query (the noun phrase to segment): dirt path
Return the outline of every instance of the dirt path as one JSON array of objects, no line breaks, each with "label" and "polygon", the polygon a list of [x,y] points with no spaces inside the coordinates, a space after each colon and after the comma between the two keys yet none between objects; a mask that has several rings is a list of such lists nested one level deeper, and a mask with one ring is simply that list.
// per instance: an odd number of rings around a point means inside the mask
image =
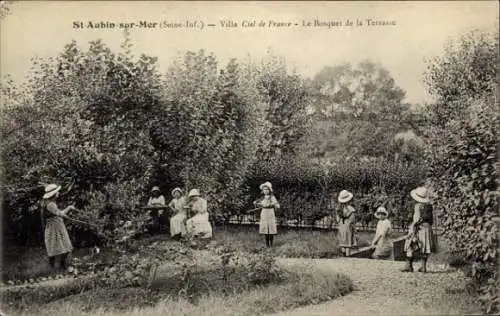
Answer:
[{"label": "dirt path", "polygon": [[453,290],[463,289],[464,279],[462,272],[452,271],[447,271],[439,265],[428,265],[429,273],[403,273],[398,271],[403,267],[404,262],[345,258],[340,259],[279,259],[285,266],[314,268],[343,273],[349,276],[357,287],[356,291],[346,296],[322,304],[304,307],[289,311],[276,314],[275,316],[295,316],[372,315],[459,315],[470,314],[477,311],[471,310],[472,303],[471,299],[464,299],[464,294],[453,294]]}]

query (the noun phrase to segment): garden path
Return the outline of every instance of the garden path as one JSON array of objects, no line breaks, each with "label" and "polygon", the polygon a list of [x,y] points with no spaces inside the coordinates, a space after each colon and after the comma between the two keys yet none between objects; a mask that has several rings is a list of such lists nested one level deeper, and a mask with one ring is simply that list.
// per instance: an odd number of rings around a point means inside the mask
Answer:
[{"label": "garden path", "polygon": [[346,315],[462,315],[477,312],[477,310],[471,310],[472,299],[461,293],[457,296],[457,292],[464,288],[464,275],[458,271],[448,271],[444,266],[428,264],[428,273],[404,273],[399,271],[403,266],[405,262],[396,261],[372,260],[353,258],[339,258],[337,259],[280,259],[279,261],[286,266],[298,268],[302,266],[347,274],[353,281],[357,290],[347,295],[322,304],[305,306],[292,310],[275,314],[275,316],[323,316]]}]

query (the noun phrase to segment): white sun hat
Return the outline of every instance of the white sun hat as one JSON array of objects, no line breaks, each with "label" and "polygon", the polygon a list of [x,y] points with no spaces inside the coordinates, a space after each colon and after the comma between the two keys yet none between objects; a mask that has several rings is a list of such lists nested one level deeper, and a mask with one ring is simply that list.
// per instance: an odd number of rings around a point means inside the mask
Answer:
[{"label": "white sun hat", "polygon": [[45,194],[43,195],[43,199],[48,199],[52,197],[58,192],[61,190],[61,186],[56,184],[50,184],[45,187]]},{"label": "white sun hat", "polygon": [[388,213],[385,207],[381,206],[379,207],[378,207],[376,211],[374,216],[378,219],[380,218],[380,214],[385,214],[385,216],[388,216]]},{"label": "white sun hat", "polygon": [[181,188],[177,187],[173,189],[171,193],[173,195],[176,193],[174,192],[178,192],[182,195],[183,192]]},{"label": "white sun hat", "polygon": [[259,187],[260,190],[262,190],[266,187],[272,192],[273,192],[272,185],[270,182],[266,182],[262,184]]},{"label": "white sun hat", "polygon": [[343,190],[339,193],[338,200],[341,203],[346,203],[350,201],[353,197],[353,194],[350,192],[346,190]]},{"label": "white sun hat", "polygon": [[190,191],[188,195],[188,197],[196,197],[200,196],[200,193],[198,189],[194,189],[190,190]]},{"label": "white sun hat", "polygon": [[428,191],[427,188],[423,187],[418,187],[410,192],[410,196],[416,201],[422,203],[429,203]]}]

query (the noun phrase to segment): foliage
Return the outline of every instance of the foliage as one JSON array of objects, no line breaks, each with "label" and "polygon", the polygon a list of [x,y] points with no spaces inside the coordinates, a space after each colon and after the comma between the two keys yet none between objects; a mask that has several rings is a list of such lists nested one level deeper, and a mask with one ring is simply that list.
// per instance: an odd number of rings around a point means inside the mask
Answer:
[{"label": "foliage", "polygon": [[459,253],[472,262],[474,280],[483,287],[481,291],[485,293],[481,298],[488,313],[498,309],[498,293],[493,290],[494,284],[489,283],[497,279],[497,252],[498,248],[497,231],[497,225],[494,221],[499,207],[496,165],[496,146],[495,127],[499,124],[498,116],[493,106],[479,105],[477,116],[466,121],[458,121],[453,128],[457,133],[449,135],[445,150],[447,154],[443,161],[439,161],[446,171],[438,180],[441,187],[437,192],[440,198],[439,205],[443,213],[445,236],[452,241],[452,250]]},{"label": "foliage", "polygon": [[[77,287],[73,282],[63,286],[54,287],[49,290],[45,287],[36,290],[20,287],[16,290],[5,291],[4,301],[8,304],[13,302],[5,312],[28,314],[35,313],[39,315],[87,315],[99,313],[112,316],[117,314],[134,315],[142,314],[161,315],[252,315],[283,311],[305,305],[314,304],[331,300],[347,294],[355,290],[352,282],[347,276],[329,271],[312,270],[307,272],[294,270],[287,273],[288,278],[280,284],[269,284],[264,287],[258,286],[243,290],[238,289],[239,284],[233,283],[234,290],[229,289],[225,292],[216,292],[202,296],[196,302],[180,297],[163,295],[161,301],[157,290],[146,291],[140,288],[100,289]],[[73,293],[77,294],[62,300],[58,299]],[[134,296],[143,294],[140,298]],[[51,303],[46,303],[53,300],[57,300]],[[34,303],[41,304],[35,307]]]},{"label": "foliage", "polygon": [[287,218],[298,218],[299,214],[305,220],[311,223],[329,214],[337,207],[336,196],[342,189],[347,189],[354,193],[355,197],[353,201],[357,209],[361,209],[365,203],[372,209],[383,204],[391,204],[390,212],[407,214],[406,197],[409,191],[422,183],[426,175],[426,170],[421,165],[390,162],[384,159],[370,160],[350,160],[335,164],[312,163],[301,159],[281,159],[283,160],[265,162],[256,166],[247,182],[255,197],[258,193],[258,186],[266,180],[276,185],[273,188],[281,207],[279,214]]},{"label": "foliage", "polygon": [[312,84],[313,103],[315,114],[315,126],[310,136],[304,142],[303,150],[307,151],[314,157],[338,161],[346,156],[379,156],[392,157],[393,138],[397,132],[408,129],[411,111],[408,104],[403,102],[405,95],[404,91],[396,85],[394,80],[388,71],[382,65],[366,60],[355,67],[348,63],[333,67],[324,67],[314,78]]},{"label": "foliage", "polygon": [[428,61],[428,68],[425,74],[425,80],[429,93],[437,97],[434,112],[435,123],[441,126],[452,119],[459,117],[469,105],[465,100],[485,94],[494,94],[496,90],[499,43],[498,38],[498,32],[489,34],[475,31],[462,35],[458,41],[448,43],[443,55],[434,57]]},{"label": "foliage", "polygon": [[[497,143],[496,128],[499,122],[498,110],[493,87],[497,85],[498,38],[483,34],[472,33],[463,36],[458,44],[447,49],[444,56],[436,58],[430,66],[427,76],[430,91],[436,94],[438,101],[433,113],[436,124],[432,138],[434,151],[429,156],[432,166],[431,170],[438,197],[438,208],[442,213],[445,235],[450,242],[452,250],[458,255],[466,259],[472,269],[472,280],[481,294],[479,298],[486,313],[495,313],[499,311],[498,281],[498,243],[496,218],[499,204],[497,177]],[[449,115],[445,124],[437,123],[443,115]]]},{"label": "foliage", "polygon": [[261,251],[256,254],[252,254],[247,264],[248,270],[248,280],[252,283],[257,284],[261,284],[276,283],[283,280],[284,277],[282,269],[277,265],[276,260],[271,249],[266,251]]},{"label": "foliage", "polygon": [[[16,190],[30,188],[43,183],[57,182],[65,187],[61,202],[71,202],[83,209],[88,201],[88,195],[103,193],[108,198],[116,193],[106,192],[108,183],[113,183],[133,181],[139,190],[128,191],[128,194],[137,194],[147,183],[149,170],[154,158],[148,135],[150,124],[149,118],[158,104],[159,96],[158,83],[159,79],[154,58],[142,56],[136,60],[126,53],[115,54],[100,41],[90,42],[89,51],[83,51],[73,42],[67,45],[57,58],[33,61],[33,73],[26,87],[16,87],[8,82],[2,86],[5,99],[9,102],[2,114],[2,157],[4,172],[3,190],[6,194],[5,206],[14,222],[26,216],[26,207],[19,202]],[[32,195],[28,199],[30,204],[41,196]],[[133,200],[138,196],[128,196]]]},{"label": "foliage", "polygon": [[153,146],[160,154],[160,163],[168,164],[169,168],[176,170],[182,179],[186,188],[199,187],[210,200],[211,210],[220,212],[222,207],[232,203],[237,205],[239,190],[247,170],[255,159],[255,154],[261,138],[264,122],[262,118],[263,106],[258,92],[248,73],[248,69],[239,65],[233,60],[223,69],[218,68],[215,56],[200,52],[196,54],[189,52],[168,71],[165,87],[165,104],[155,121],[155,127],[151,132]]},{"label": "foliage", "polygon": [[[252,70],[256,76],[257,86],[266,104],[265,118],[270,126],[269,133],[265,135],[267,141],[261,140],[264,145],[259,148],[260,150],[259,158],[265,160],[276,158],[296,153],[298,146],[304,135],[306,135],[311,122],[307,111],[310,106],[310,88],[307,81],[295,72],[289,73],[285,60],[274,57],[270,57],[262,62],[262,64]],[[264,147],[268,140],[269,148]]]}]

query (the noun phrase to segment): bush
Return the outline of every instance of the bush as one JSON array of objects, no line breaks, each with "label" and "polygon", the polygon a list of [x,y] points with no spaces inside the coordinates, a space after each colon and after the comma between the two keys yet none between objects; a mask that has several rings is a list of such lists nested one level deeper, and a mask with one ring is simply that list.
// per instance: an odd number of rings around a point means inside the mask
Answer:
[{"label": "bush", "polygon": [[494,218],[497,214],[499,205],[496,166],[496,152],[497,140],[495,136],[495,129],[499,122],[495,107],[483,103],[479,105],[473,119],[456,122],[454,129],[456,133],[449,136],[445,149],[446,157],[437,163],[447,171],[437,180],[440,187],[437,191],[439,195],[438,206],[442,211],[444,234],[452,243],[452,251],[468,259],[472,267],[472,281],[478,285],[481,294],[480,299],[487,313],[496,312],[499,307],[497,287],[497,252],[498,248],[497,227]]},{"label": "bush", "polygon": [[[153,161],[152,148],[148,140],[149,119],[158,104],[159,96],[156,60],[145,56],[135,59],[126,52],[115,54],[100,41],[91,42],[88,52],[80,50],[75,42],[68,44],[57,58],[33,62],[34,68],[28,86],[6,89],[8,104],[2,114],[2,151],[3,173],[2,189],[5,194],[4,208],[15,223],[27,215],[28,204],[19,201],[18,191],[54,181],[64,186],[60,204],[76,203],[78,207],[84,208],[89,194],[106,193],[105,186],[109,183],[136,181],[137,187],[143,189],[149,180],[147,173]],[[30,198],[23,200],[31,203],[41,197],[32,193]]]},{"label": "bush", "polygon": [[422,184],[427,172],[423,166],[413,164],[395,163],[380,159],[367,161],[357,160],[352,160],[332,165],[326,165],[299,159],[286,159],[256,164],[246,182],[246,185],[251,188],[252,197],[248,201],[247,207],[251,208],[250,201],[260,194],[258,188],[261,183],[268,181],[274,184],[273,188],[281,207],[277,214],[287,219],[296,219],[300,217],[307,223],[311,224],[327,215],[331,215],[338,205],[336,198],[338,193],[344,189],[350,190],[355,196],[353,202],[358,210],[362,210],[367,206],[370,212],[374,212],[377,206],[386,205],[393,214],[402,218],[406,218],[408,213],[408,195],[410,190]]},{"label": "bush", "polygon": [[498,34],[473,33],[463,35],[459,42],[449,46],[443,56],[435,58],[429,66],[427,81],[430,91],[434,93],[438,101],[432,112],[435,124],[431,137],[433,149],[429,156],[432,167],[430,171],[438,194],[437,205],[442,214],[445,237],[450,241],[451,251],[457,256],[464,258],[468,265],[465,270],[470,270],[471,287],[479,290],[479,300],[486,313],[495,313],[499,311],[500,303],[498,292],[498,238],[497,233],[499,197],[497,178],[497,142],[496,129],[499,123],[496,88],[498,84],[497,70],[498,60]]},{"label": "bush", "polygon": [[256,254],[252,254],[246,265],[248,272],[248,279],[251,283],[258,284],[262,284],[277,283],[284,279],[283,271],[277,264],[274,255],[271,250],[266,250]]}]

